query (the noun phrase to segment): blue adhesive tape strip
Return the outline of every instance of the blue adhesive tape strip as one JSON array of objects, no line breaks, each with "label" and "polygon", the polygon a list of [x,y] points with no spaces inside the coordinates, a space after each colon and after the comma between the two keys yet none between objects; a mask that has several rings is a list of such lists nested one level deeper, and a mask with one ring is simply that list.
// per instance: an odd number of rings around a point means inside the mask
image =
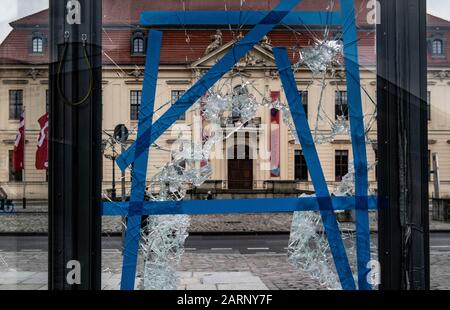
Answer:
[{"label": "blue adhesive tape strip", "polygon": [[130,203],[130,213],[127,220],[127,227],[125,239],[125,245],[126,249],[124,253],[123,260],[121,290],[133,290],[135,281],[136,267],[140,235],[141,220],[146,184],[146,174],[148,162],[149,149],[151,144],[149,140],[149,135],[145,135],[145,132],[151,132],[157,81],[160,56],[160,52],[162,41],[162,33],[154,30],[150,30],[149,35],[145,69],[141,104],[139,114],[139,121],[136,145],[137,155],[132,173],[132,189]]},{"label": "blue adhesive tape strip", "polygon": [[[195,200],[173,201],[155,202],[157,201],[147,201],[143,202],[142,215],[174,215],[178,214],[195,215],[222,214],[257,213],[284,212],[315,211],[320,211],[317,197],[301,197],[299,198],[252,199],[226,200]],[[105,216],[125,216],[132,213],[129,209],[131,209],[131,204],[127,202],[104,202],[102,205],[102,214]],[[348,196],[336,196],[331,198],[333,210],[350,210],[354,209],[356,202],[356,198]],[[378,200],[376,196],[368,196],[369,209],[374,210],[378,210]],[[331,207],[327,204],[324,208]]]},{"label": "blue adhesive tape strip", "polygon": [[[140,25],[149,27],[172,26],[194,26],[199,25],[203,26],[208,25],[230,25],[234,26],[253,25],[260,23],[262,17],[268,15],[270,11],[148,11],[141,13]],[[294,12],[289,12],[286,16],[282,18],[281,24],[293,26],[298,25],[333,25],[337,26],[342,24],[341,15],[340,11],[328,12],[311,12],[307,11],[303,12],[296,11]]]},{"label": "blue adhesive tape strip", "polygon": [[[158,137],[162,134],[183,114],[219,80],[243,57],[266,35],[278,24],[282,21],[282,20],[301,0],[282,0],[275,9],[264,16],[260,20],[264,24],[258,24],[242,39],[230,49],[220,61],[216,64],[191,88],[154,123],[151,130],[149,129],[143,133],[143,138],[150,141],[150,144],[154,143]],[[117,163],[120,168],[124,170],[135,161],[142,151],[136,147],[136,142],[117,159]],[[272,24],[266,24],[270,20]]]},{"label": "blue adhesive tape strip", "polygon": [[358,277],[358,286],[360,290],[368,290],[372,289],[371,285],[367,282],[370,270],[368,266],[370,259],[370,234],[367,196],[368,190],[368,178],[366,145],[364,120],[360,85],[360,75],[358,58],[357,33],[355,15],[354,0],[341,0],[341,12],[343,20],[343,31],[344,55],[347,79],[347,88],[349,104],[349,113],[355,173],[355,191],[357,198],[356,202],[357,206],[356,211],[356,235],[357,255]]},{"label": "blue adhesive tape strip", "polygon": [[[132,193],[130,207],[135,215],[129,216],[126,237],[126,248],[123,261],[121,289],[126,290],[134,289],[140,230],[140,219],[139,210],[143,207],[137,202],[143,202],[145,189],[148,155],[150,145],[165,131],[192,105],[202,96],[254,46],[288,14],[302,0],[281,0],[274,10],[260,20],[265,23],[257,25],[238,43],[210,70],[167,111],[156,123],[152,124],[156,86],[158,71],[162,33],[155,31],[150,31],[141,108],[140,112],[138,134],[136,142],[122,156],[118,158],[117,163],[122,170],[127,166],[134,162]],[[130,157],[130,149],[134,150]],[[273,24],[267,24],[270,20]],[[129,160],[127,164],[125,159]]]},{"label": "blue adhesive tape strip", "polygon": [[334,260],[337,272],[344,290],[352,290],[356,289],[355,284],[350,266],[335,214],[334,214],[332,202],[314,142],[301,99],[287,53],[286,48],[274,48],[273,52],[283,86],[300,142],[316,193],[322,219],[326,234]]}]

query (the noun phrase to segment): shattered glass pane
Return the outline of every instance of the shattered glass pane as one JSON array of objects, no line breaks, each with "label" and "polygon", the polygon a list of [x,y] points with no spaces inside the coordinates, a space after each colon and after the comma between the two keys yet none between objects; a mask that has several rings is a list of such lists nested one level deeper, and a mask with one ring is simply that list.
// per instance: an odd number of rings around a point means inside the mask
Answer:
[{"label": "shattered glass pane", "polygon": [[300,49],[300,58],[299,62],[294,66],[298,68],[302,65],[307,66],[311,70],[314,75],[318,75],[321,73],[325,72],[334,66],[340,64],[340,59],[342,55],[343,47],[341,42],[336,40],[317,40],[312,47],[308,47]]},{"label": "shattered glass pane", "polygon": [[316,212],[294,212],[288,249],[288,261],[296,268],[303,271],[308,274],[313,278],[319,281],[321,285],[329,289],[341,289],[340,282],[335,270],[333,260],[329,252],[329,247],[327,239],[324,233],[317,230],[321,225],[320,215]]},{"label": "shattered glass pane", "polygon": [[144,272],[142,288],[146,290],[175,290],[177,287],[176,267],[180,260],[184,252],[184,243],[188,235],[187,230],[190,223],[190,218],[186,215],[174,215],[172,216],[149,216],[145,227],[142,231],[142,238],[141,245],[144,258]]},{"label": "shattered glass pane", "polygon": [[[354,162],[350,161],[348,167],[349,165],[349,170],[347,174],[346,175],[342,177],[342,181],[339,184],[337,189],[334,194],[337,196],[354,196],[356,195],[355,190],[355,175]],[[368,168],[367,167],[368,172],[369,172],[374,169],[375,169],[376,163],[375,161],[374,163],[370,164]]]}]

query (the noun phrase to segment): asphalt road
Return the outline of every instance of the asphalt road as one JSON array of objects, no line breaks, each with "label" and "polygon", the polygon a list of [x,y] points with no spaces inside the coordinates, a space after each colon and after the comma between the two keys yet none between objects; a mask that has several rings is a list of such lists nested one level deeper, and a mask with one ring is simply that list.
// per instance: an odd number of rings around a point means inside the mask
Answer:
[{"label": "asphalt road", "polygon": [[[278,234],[276,235],[192,235],[188,237],[185,247],[186,251],[190,252],[213,253],[224,253],[257,254],[268,253],[266,254],[285,253],[288,245],[289,234]],[[0,251],[7,252],[36,252],[47,251],[48,245],[47,237],[43,236],[0,236]],[[450,233],[432,233],[430,238],[431,254],[435,253],[450,252]],[[104,252],[118,252],[121,248],[121,237],[102,237],[102,248]],[[376,241],[376,235],[372,235],[372,249]]]}]

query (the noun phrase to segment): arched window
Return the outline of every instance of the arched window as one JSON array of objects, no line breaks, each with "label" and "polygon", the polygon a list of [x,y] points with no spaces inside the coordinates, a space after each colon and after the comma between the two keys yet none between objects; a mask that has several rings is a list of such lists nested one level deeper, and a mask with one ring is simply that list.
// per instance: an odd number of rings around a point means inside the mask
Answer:
[{"label": "arched window", "polygon": [[143,38],[134,38],[133,41],[133,53],[136,54],[143,54],[144,52],[144,42]]},{"label": "arched window", "polygon": [[40,35],[34,35],[32,39],[32,53],[39,53],[37,54],[43,53],[43,37]]},{"label": "arched window", "polygon": [[247,86],[238,85],[233,88],[233,98],[236,100],[233,100],[232,105],[232,114],[233,122],[237,121],[241,116],[241,111],[245,102],[241,102],[243,101],[237,99],[238,97],[248,95],[249,93]]},{"label": "arched window", "polygon": [[140,55],[145,54],[145,41],[143,32],[139,31],[137,31],[133,34],[131,42],[131,50],[132,54],[136,54]]},{"label": "arched window", "polygon": [[444,54],[443,47],[443,41],[440,39],[436,39],[432,41],[432,54],[435,55],[442,55]]}]

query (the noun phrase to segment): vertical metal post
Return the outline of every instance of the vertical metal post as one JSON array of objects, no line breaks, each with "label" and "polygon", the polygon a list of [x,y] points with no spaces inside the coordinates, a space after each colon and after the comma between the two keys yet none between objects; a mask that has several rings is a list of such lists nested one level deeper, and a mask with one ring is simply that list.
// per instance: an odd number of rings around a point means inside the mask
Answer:
[{"label": "vertical metal post", "polygon": [[[121,171],[121,195],[123,203],[126,200],[126,177],[125,171]],[[125,150],[124,143],[126,143],[126,142],[128,138],[128,133],[127,135],[127,139],[124,140],[126,141],[122,141],[121,146],[121,154],[123,154]],[[125,137],[126,133],[126,128],[127,127],[123,126],[121,128],[121,136],[124,137]]]},{"label": "vertical metal post", "polygon": [[111,159],[112,161],[112,187],[111,198],[114,202],[116,199],[116,191],[115,172],[116,158],[115,145],[116,141],[113,141],[112,150],[113,154]]},{"label": "vertical metal post", "polygon": [[378,186],[381,209],[379,213],[379,257],[381,265],[381,289],[429,289],[429,238],[428,219],[429,213],[428,190],[427,111],[426,106],[427,64],[426,41],[426,0],[380,0],[381,22],[377,27],[377,58],[378,142],[379,166]]},{"label": "vertical metal post", "polygon": [[[125,171],[121,171],[121,198],[122,202],[125,202],[126,200],[126,176]],[[123,251],[125,243],[125,234],[126,230],[124,225],[120,225],[122,226],[121,239],[122,237],[122,254],[123,252]],[[121,154],[123,154],[125,150],[124,144],[122,142],[121,147]],[[126,221],[126,217],[124,216],[122,216],[122,223],[125,223]],[[124,130],[122,127],[122,135],[124,134]]]},{"label": "vertical metal post", "polygon": [[50,97],[49,130],[50,134],[49,157],[49,290],[84,290],[101,288],[101,147],[102,110],[101,99],[101,26],[102,20],[101,5],[102,1],[77,0],[50,0]]},{"label": "vertical metal post", "polygon": [[[121,199],[124,203],[126,200],[126,175],[124,171],[122,171],[121,174]],[[124,151],[124,147],[122,144],[121,149],[121,153],[125,152]]]}]

